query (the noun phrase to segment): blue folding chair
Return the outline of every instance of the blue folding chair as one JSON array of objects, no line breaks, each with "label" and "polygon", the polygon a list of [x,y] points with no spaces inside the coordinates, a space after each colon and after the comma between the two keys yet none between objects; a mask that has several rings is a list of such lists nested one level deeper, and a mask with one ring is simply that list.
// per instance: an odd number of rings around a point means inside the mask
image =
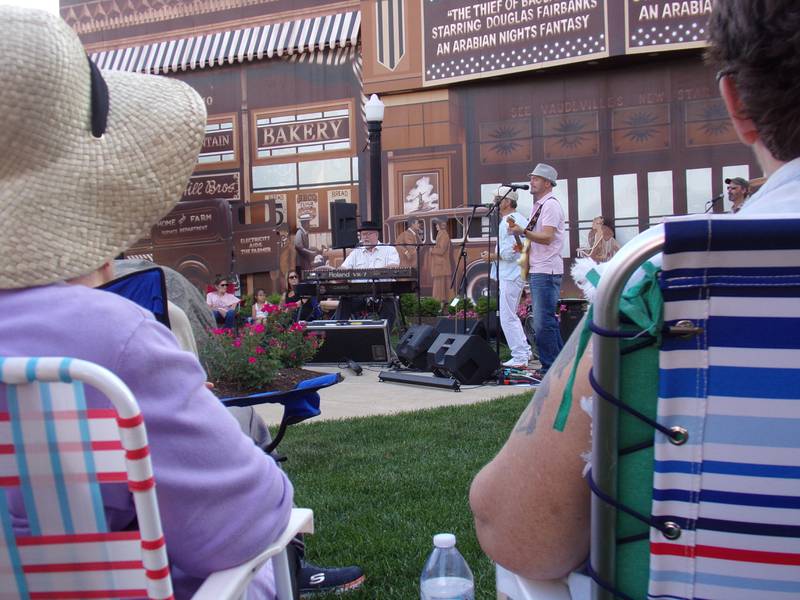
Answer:
[{"label": "blue folding chair", "polygon": [[[800,217],[767,215],[745,219],[728,216],[677,218],[647,232],[624,247],[603,272],[593,309],[594,352],[593,385],[595,389],[591,483],[593,493],[590,573],[594,579],[592,596],[596,600],[642,598],[779,599],[800,597],[800,305]],[[631,276],[644,261],[661,251],[662,266],[657,279],[663,298],[663,325],[658,360],[656,400],[634,390],[627,392],[620,374],[626,361],[619,349],[642,332],[620,318],[620,297]],[[649,442],[622,447],[626,421],[649,431]],[[628,489],[639,486],[651,491],[650,498],[634,509]],[[640,564],[647,577],[625,577],[629,564]],[[640,452],[652,467],[646,470],[628,465]],[[639,533],[632,533],[631,523],[638,523]]]}]

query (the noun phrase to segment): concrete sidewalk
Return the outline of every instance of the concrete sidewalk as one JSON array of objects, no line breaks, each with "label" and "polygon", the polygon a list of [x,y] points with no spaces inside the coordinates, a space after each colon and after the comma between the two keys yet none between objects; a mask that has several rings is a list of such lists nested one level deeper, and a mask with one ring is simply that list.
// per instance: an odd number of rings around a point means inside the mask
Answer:
[{"label": "concrete sidewalk", "polygon": [[[313,421],[398,413],[452,405],[465,405],[523,393],[533,393],[535,387],[525,386],[499,385],[490,383],[479,386],[463,386],[459,392],[432,387],[379,381],[378,374],[387,368],[363,365],[363,374],[358,376],[348,369],[310,365],[308,369],[329,373],[340,372],[344,378],[342,382],[320,391],[322,414]],[[256,412],[264,418],[268,424],[273,425],[280,423],[283,407],[279,404],[264,404],[255,407]]]}]

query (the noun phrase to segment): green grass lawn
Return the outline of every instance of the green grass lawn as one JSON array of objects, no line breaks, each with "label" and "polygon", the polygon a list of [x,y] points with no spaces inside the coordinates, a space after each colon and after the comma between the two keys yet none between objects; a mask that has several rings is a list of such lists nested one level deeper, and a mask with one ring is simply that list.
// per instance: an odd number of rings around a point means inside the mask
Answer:
[{"label": "green grass lawn", "polygon": [[308,560],[326,566],[350,564],[362,565],[367,577],[363,589],[347,594],[348,600],[411,600],[419,597],[419,576],[432,546],[433,533],[452,532],[475,577],[476,599],[495,599],[494,567],[478,546],[468,502],[469,485],[476,472],[497,453],[530,398],[530,391],[519,395],[475,405],[443,408],[395,415],[303,424],[290,429],[279,450],[288,456],[285,467],[296,487],[296,504],[314,509],[317,534],[308,537]]}]

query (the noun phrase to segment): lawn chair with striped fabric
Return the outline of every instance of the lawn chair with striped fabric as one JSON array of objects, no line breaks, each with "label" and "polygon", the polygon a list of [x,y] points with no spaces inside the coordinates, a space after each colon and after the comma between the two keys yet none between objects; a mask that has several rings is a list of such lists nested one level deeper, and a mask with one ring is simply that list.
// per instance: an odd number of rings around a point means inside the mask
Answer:
[{"label": "lawn chair with striped fabric", "polygon": [[[128,387],[111,372],[93,363],[69,358],[0,357],[0,391],[4,391],[7,410],[0,413],[0,518],[2,522],[0,546],[3,598],[142,598],[163,599],[173,597],[166,549],[159,515],[145,426],[138,406]],[[292,599],[291,582],[285,546],[296,533],[313,531],[313,515],[309,509],[294,509],[289,525],[279,540],[246,564],[211,575],[194,597],[212,600],[241,597],[250,579],[266,561],[273,557],[279,600]],[[115,482],[126,483],[133,495],[139,531],[109,532],[99,484]],[[20,496],[30,530],[24,535],[15,535],[9,507],[12,494]],[[84,394],[84,382],[106,395],[114,408],[88,410]]]},{"label": "lawn chair with striped fabric", "polygon": [[[594,600],[659,598],[750,599],[768,600],[800,597],[800,300],[800,219],[768,215],[747,218],[695,216],[670,220],[626,245],[603,272],[593,308],[594,360],[592,383],[595,389],[591,483],[592,509],[591,573]],[[625,346],[643,337],[620,313],[620,294],[637,267],[661,250],[663,254],[658,280],[663,298],[663,323],[657,367],[637,367],[638,388],[626,384]],[[648,379],[657,380],[657,402],[643,389],[654,387]],[[651,494],[630,494],[636,487]]]}]

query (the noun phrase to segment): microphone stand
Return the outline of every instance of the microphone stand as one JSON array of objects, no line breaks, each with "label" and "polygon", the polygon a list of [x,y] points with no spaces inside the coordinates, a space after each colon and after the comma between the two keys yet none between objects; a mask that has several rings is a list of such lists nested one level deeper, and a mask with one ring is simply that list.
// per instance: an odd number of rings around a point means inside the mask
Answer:
[{"label": "microphone stand", "polygon": [[[500,221],[499,206],[506,197],[513,189],[509,186],[504,195],[494,202],[485,216],[490,218],[491,224],[491,216],[496,208],[498,216],[497,231],[495,247],[495,258],[494,262],[496,278],[494,286],[492,285],[491,272],[492,261],[487,261],[487,280],[489,293],[487,295],[487,330],[490,330],[489,316],[491,309],[492,287],[494,287],[495,295],[497,302],[497,307],[495,310],[495,351],[499,364],[500,352],[500,345],[499,336],[501,329],[499,316],[500,292],[500,277],[499,273],[500,261],[500,246],[499,231]],[[502,378],[502,365],[498,365],[496,377],[498,386]],[[491,238],[494,228],[490,228],[489,238],[487,244],[491,250]]]},{"label": "microphone stand", "polygon": [[469,231],[477,209],[479,205],[473,203],[472,209],[461,244],[460,243],[459,259],[454,270],[451,279],[451,289],[455,289],[455,281],[458,271],[459,265],[463,264],[463,272],[459,287],[462,307],[464,328],[463,331],[466,335],[467,328],[466,311],[466,274],[467,261],[466,244],[468,237]]}]

